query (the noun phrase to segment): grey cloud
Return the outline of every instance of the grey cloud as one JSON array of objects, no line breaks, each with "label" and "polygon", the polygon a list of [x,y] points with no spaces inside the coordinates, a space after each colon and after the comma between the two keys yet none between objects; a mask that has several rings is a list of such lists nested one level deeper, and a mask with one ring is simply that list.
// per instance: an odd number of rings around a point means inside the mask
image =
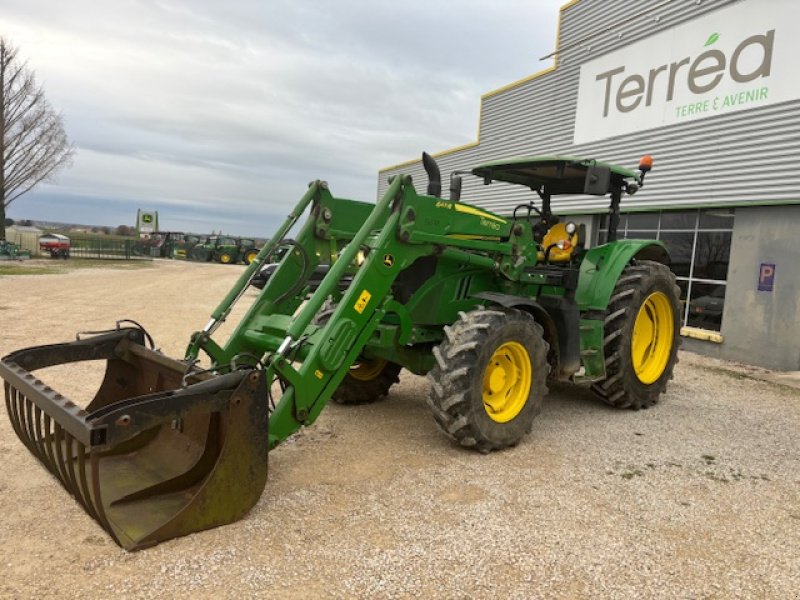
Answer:
[{"label": "grey cloud", "polygon": [[[515,0],[444,2],[293,1],[146,1],[99,3],[88,0],[30,0],[24,3],[0,2],[0,31],[14,40],[39,73],[51,102],[64,112],[68,132],[79,149],[75,168],[46,189],[50,210],[56,197],[110,198],[109,210],[159,204],[209,211],[223,199],[243,214],[274,212],[301,194],[307,180],[319,177],[329,180],[335,193],[367,199],[374,197],[378,168],[416,157],[421,150],[438,151],[475,139],[480,94],[542,68],[535,58],[552,51],[558,3]],[[246,221],[240,224],[241,233],[263,234]],[[36,192],[15,209],[20,213],[35,200]],[[103,170],[113,171],[113,177],[102,178]]]}]

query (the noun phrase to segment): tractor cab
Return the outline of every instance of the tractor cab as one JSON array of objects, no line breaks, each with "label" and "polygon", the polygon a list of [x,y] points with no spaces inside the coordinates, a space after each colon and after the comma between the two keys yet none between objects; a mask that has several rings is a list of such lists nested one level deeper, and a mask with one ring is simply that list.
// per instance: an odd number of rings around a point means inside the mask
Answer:
[{"label": "tractor cab", "polygon": [[531,223],[534,238],[539,246],[539,261],[547,263],[569,262],[585,243],[585,228],[570,221],[563,222],[561,218],[551,211],[551,198],[558,195],[591,195],[604,196],[609,194],[611,199],[608,240],[614,242],[619,218],[620,199],[623,193],[634,194],[643,184],[645,175],[652,167],[652,159],[649,155],[642,158],[637,172],[604,162],[567,156],[548,155],[490,162],[465,172],[456,171],[451,176],[451,200],[460,198],[462,174],[469,174],[482,178],[486,186],[497,181],[526,186],[538,195],[542,205],[538,207],[534,201],[516,206],[513,212],[513,221],[525,220]]}]

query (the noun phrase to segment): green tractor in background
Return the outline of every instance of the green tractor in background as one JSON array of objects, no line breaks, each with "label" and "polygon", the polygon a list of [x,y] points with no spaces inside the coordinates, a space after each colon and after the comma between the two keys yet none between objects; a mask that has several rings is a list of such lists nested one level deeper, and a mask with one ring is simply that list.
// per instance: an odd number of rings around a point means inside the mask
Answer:
[{"label": "green tractor in background", "polygon": [[150,256],[160,258],[166,258],[187,259],[187,254],[200,240],[199,236],[176,231],[160,231],[148,235],[147,237],[135,241],[133,247],[133,253],[137,255]]},{"label": "green tractor in background", "polygon": [[218,262],[222,264],[236,264],[242,262],[248,265],[253,262],[258,255],[259,249],[255,240],[221,235],[212,235],[193,247],[190,252],[190,259],[203,262]]},{"label": "green tractor in background", "polygon": [[[333,197],[326,182],[315,181],[200,330],[192,335],[183,359],[172,359],[157,351],[148,334],[136,323],[78,341],[17,351],[0,360],[9,414],[17,435],[121,546],[132,550],[240,519],[258,500],[267,481],[267,454],[303,426],[312,425],[330,399],[347,405],[373,402],[387,394],[403,369],[429,378],[429,404],[435,423],[454,443],[483,453],[515,446],[532,429],[551,380],[588,384],[602,401],[619,408],[641,409],[654,405],[664,392],[676,362],[679,339],[679,293],[665,246],[657,240],[617,240],[620,199],[639,190],[653,161],[643,158],[639,171],[576,157],[546,156],[491,162],[451,176],[451,198],[443,200],[438,167],[427,153],[422,157],[429,179],[426,195],[417,193],[408,175],[395,175],[377,204]],[[83,410],[29,373],[56,364],[106,358],[108,373],[94,400]],[[550,208],[553,195],[607,195],[611,201],[607,244],[587,249],[582,229],[555,216]],[[485,184],[510,183],[530,188],[533,198],[502,216],[460,201],[463,174],[479,177]],[[213,337],[270,256],[282,243],[291,245],[227,340]],[[320,265],[330,265],[312,293],[311,279]],[[307,218],[291,242],[284,239],[304,213]],[[225,247],[219,238],[212,251]]]},{"label": "green tractor in background", "polygon": [[192,250],[201,240],[200,236],[192,234],[183,234],[172,239],[169,245],[169,254],[166,256],[180,260],[185,260],[189,258]]},{"label": "green tractor in background", "polygon": [[239,252],[240,260],[246,265],[251,264],[257,257],[261,246],[253,239],[249,238],[239,238],[239,244],[240,254]]},{"label": "green tractor in background", "polygon": [[239,247],[235,238],[229,236],[211,235],[193,247],[189,255],[191,260],[203,262],[218,262],[224,264],[233,264],[238,262],[239,254]]}]

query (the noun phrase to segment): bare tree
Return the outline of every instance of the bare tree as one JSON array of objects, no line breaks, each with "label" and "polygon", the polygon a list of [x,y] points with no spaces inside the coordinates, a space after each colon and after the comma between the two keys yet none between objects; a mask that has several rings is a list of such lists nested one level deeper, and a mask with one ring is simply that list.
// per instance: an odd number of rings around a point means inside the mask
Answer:
[{"label": "bare tree", "polygon": [[69,164],[74,151],[67,138],[61,116],[55,113],[45,97],[42,88],[36,85],[34,74],[17,56],[17,50],[5,38],[0,38],[0,240],[5,239],[5,210],[18,198],[32,189],[39,183],[51,177],[61,168]]}]

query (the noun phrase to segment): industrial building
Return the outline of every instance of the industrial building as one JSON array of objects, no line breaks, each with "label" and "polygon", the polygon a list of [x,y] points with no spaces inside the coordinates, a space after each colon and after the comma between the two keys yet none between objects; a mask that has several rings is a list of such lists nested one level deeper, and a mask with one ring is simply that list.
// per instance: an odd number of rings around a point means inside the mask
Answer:
[{"label": "industrial building", "polygon": [[[561,7],[553,66],[482,96],[477,141],[434,154],[444,175],[498,159],[545,154],[571,155],[597,159],[635,168],[641,155],[652,154],[656,162],[643,190],[623,198],[620,237],[661,239],[669,249],[681,292],[683,349],[783,370],[800,370],[800,148],[800,78],[796,74],[796,57],[800,55],[800,6],[790,0],[575,0]],[[604,243],[608,198],[587,196],[553,200],[553,211],[587,227],[587,246]],[[508,216],[516,205],[538,198],[520,186],[483,185],[479,179],[466,177],[461,200]],[[420,191],[426,178],[419,158],[380,171],[378,187],[381,193],[390,174],[410,173]]]}]

